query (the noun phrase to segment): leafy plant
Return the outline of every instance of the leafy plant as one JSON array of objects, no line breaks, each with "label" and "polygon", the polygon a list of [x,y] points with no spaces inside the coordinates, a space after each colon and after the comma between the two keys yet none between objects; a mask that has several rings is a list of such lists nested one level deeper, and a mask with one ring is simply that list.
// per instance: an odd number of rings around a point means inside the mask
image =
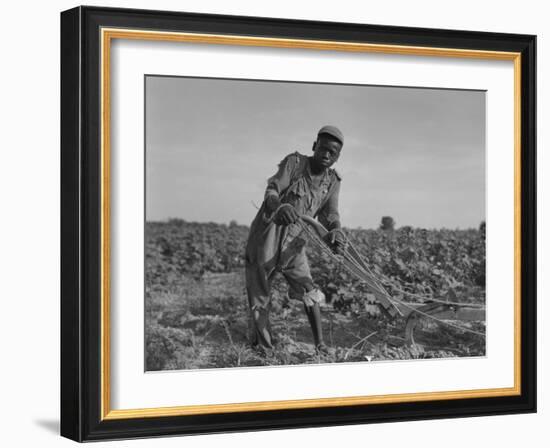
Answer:
[{"label": "leafy plant", "polygon": [[[279,275],[272,284],[271,321],[280,345],[273,353],[260,354],[253,350],[248,342],[248,324],[249,314],[244,281],[244,251],[249,228],[232,221],[229,225],[171,220],[167,222],[147,222],[145,236],[146,359],[148,370],[256,365],[282,365],[315,362],[343,362],[385,359],[401,359],[483,355],[485,348],[484,341],[478,336],[435,325],[421,329],[433,347],[411,349],[404,346],[403,333],[404,321],[390,322],[381,314],[374,298],[361,282],[315,246],[310,244],[307,249],[313,279],[326,295],[327,303],[323,310],[324,328],[331,346],[331,354],[320,357],[314,354],[309,326],[300,303],[289,300],[286,283]],[[413,302],[425,297],[480,304],[485,302],[485,226],[483,222],[477,229],[458,230],[444,229],[421,229],[408,226],[395,229],[393,219],[380,229],[345,229],[347,236],[364,258],[365,262],[393,297]]]}]

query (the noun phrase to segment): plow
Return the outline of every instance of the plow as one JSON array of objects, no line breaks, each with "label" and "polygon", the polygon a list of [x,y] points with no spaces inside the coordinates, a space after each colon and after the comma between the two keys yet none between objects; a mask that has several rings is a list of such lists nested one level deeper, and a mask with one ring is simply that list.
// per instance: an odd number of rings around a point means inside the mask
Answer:
[{"label": "plow", "polygon": [[[343,249],[338,255],[328,242],[328,230],[314,218],[303,215],[298,222],[309,241],[337,263],[365,286],[366,290],[372,294],[382,313],[392,320],[400,317],[405,320],[404,331],[404,338],[407,344],[416,346],[415,331],[421,322],[427,320],[468,333],[475,334],[484,338],[486,334],[466,327],[461,322],[484,322],[486,317],[485,306],[481,304],[465,303],[412,293],[404,290],[384,276],[373,273],[364,259],[347,237]],[[407,297],[411,300],[404,300],[392,296],[388,291],[386,286],[399,293],[400,297]]]}]

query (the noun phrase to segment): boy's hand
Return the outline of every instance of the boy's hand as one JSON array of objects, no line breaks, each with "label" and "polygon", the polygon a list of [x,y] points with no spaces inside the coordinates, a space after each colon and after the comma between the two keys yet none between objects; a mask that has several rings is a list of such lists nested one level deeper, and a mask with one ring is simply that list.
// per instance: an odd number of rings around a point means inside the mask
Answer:
[{"label": "boy's hand", "polygon": [[281,204],[279,197],[275,195],[270,195],[265,199],[267,212],[272,213],[274,213]]},{"label": "boy's hand", "polygon": [[294,223],[299,219],[299,215],[293,206],[289,204],[283,204],[278,210],[274,217],[274,223],[285,226]]},{"label": "boy's hand", "polygon": [[330,231],[327,236],[328,242],[332,245],[333,249],[337,254],[341,255],[344,253],[346,245],[346,240],[345,235],[341,228],[337,228]]}]

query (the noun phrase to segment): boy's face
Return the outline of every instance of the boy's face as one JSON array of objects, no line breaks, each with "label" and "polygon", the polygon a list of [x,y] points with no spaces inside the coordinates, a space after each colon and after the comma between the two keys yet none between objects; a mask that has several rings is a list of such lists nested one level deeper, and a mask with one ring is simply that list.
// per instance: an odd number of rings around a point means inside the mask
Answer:
[{"label": "boy's face", "polygon": [[329,168],[338,160],[342,147],[342,143],[336,139],[326,135],[320,134],[313,146],[313,151],[314,153],[313,158],[316,164],[324,168]]}]

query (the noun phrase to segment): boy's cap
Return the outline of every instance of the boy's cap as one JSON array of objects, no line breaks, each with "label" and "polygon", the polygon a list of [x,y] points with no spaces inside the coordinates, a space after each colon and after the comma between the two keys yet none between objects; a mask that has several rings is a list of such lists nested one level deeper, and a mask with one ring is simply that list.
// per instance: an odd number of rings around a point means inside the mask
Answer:
[{"label": "boy's cap", "polygon": [[336,126],[330,125],[325,125],[319,130],[318,135],[325,134],[331,135],[342,143],[342,146],[344,143],[344,138],[343,134]]}]

